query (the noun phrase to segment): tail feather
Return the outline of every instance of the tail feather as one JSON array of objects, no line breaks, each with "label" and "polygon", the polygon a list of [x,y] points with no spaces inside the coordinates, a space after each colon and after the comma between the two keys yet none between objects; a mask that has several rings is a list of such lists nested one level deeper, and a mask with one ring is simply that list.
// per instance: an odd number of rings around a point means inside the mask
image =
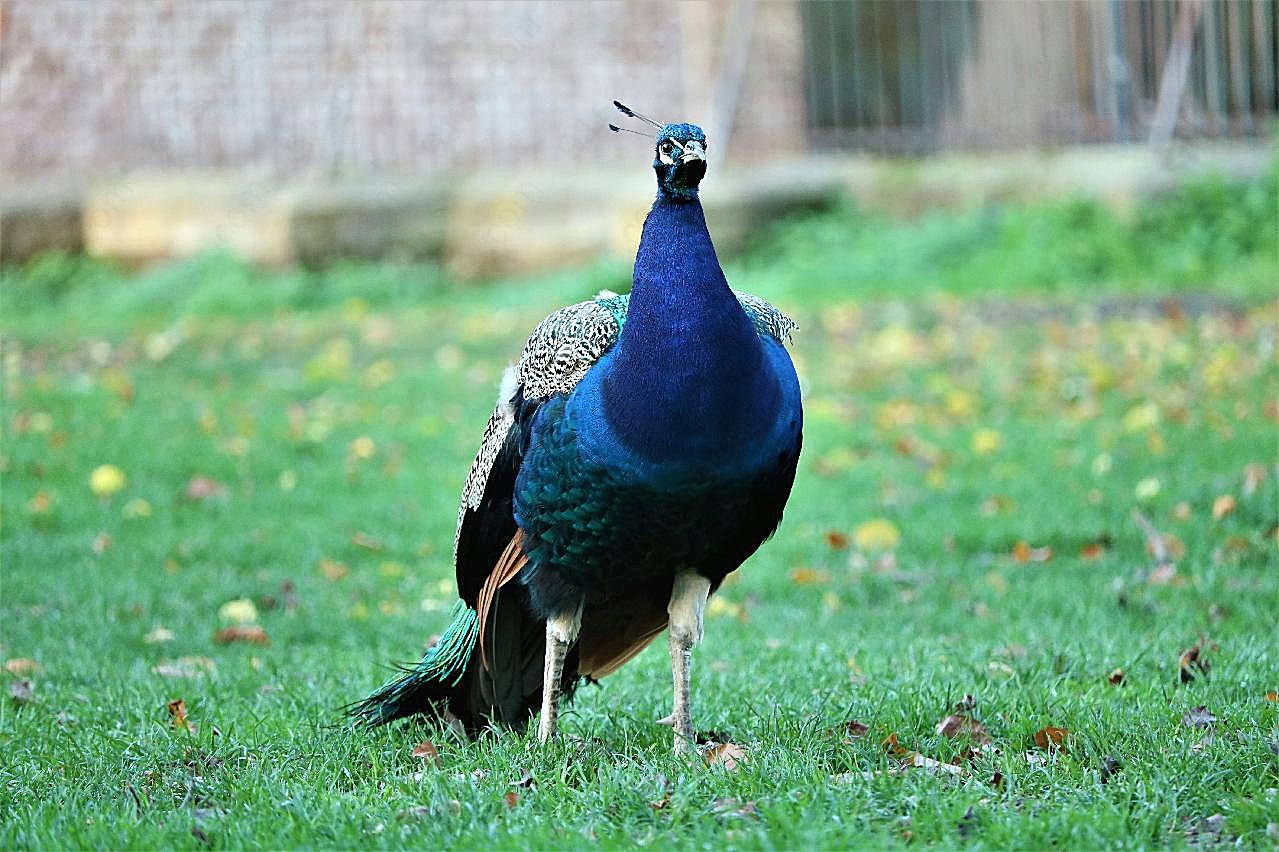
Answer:
[{"label": "tail feather", "polygon": [[374,727],[420,712],[429,711],[441,712],[466,674],[478,641],[479,627],[477,612],[462,601],[458,601],[447,629],[417,664],[401,667],[401,674],[361,701],[346,709],[359,726]]}]

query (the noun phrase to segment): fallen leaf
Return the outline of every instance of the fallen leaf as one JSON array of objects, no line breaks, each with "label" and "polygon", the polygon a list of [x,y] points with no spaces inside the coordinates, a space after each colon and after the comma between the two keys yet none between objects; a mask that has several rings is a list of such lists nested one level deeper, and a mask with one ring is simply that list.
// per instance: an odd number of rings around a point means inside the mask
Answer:
[{"label": "fallen leaf", "polygon": [[378,552],[385,549],[384,543],[380,540],[361,531],[356,531],[352,537],[352,544],[358,547],[371,551]]},{"label": "fallen leaf", "polygon": [[317,569],[325,578],[331,582],[335,582],[344,578],[349,575],[349,570],[346,565],[340,562],[326,558],[321,558],[317,564]]},{"label": "fallen leaf", "polygon": [[1198,674],[1206,678],[1210,669],[1210,663],[1202,652],[1200,644],[1197,643],[1189,649],[1181,653],[1178,660],[1179,679],[1181,683],[1186,684],[1193,682]]},{"label": "fallen leaf", "polygon": [[1067,729],[1051,726],[1047,726],[1034,734],[1034,743],[1038,748],[1048,751],[1059,751],[1064,752],[1068,751],[1065,742],[1070,733]]},{"label": "fallen leaf", "polygon": [[261,645],[267,645],[271,643],[266,632],[262,627],[255,625],[233,625],[217,631],[214,635],[213,640],[215,644],[245,643]]},{"label": "fallen leaf", "polygon": [[504,799],[505,804],[508,809],[513,809],[518,802],[519,796],[517,792],[513,790],[505,792]]},{"label": "fallen leaf", "polygon": [[895,524],[885,518],[875,518],[861,524],[854,530],[854,540],[858,548],[865,551],[892,550],[899,544],[901,536],[899,531]]},{"label": "fallen leaf", "polygon": [[226,488],[218,481],[208,476],[198,474],[189,481],[184,491],[185,498],[192,501],[202,501],[212,497],[219,496],[226,492]]},{"label": "fallen leaf", "polygon": [[703,758],[707,766],[711,767],[720,766],[730,772],[736,771],[740,765],[748,761],[746,749],[739,745],[732,743],[711,743],[703,752]]},{"label": "fallen leaf", "polygon": [[1101,559],[1106,553],[1106,545],[1100,541],[1094,541],[1084,545],[1080,551],[1080,558],[1086,561],[1095,561]]},{"label": "fallen leaf", "polygon": [[1137,500],[1143,502],[1147,502],[1151,500],[1159,494],[1162,488],[1160,480],[1156,477],[1147,477],[1137,482],[1134,488],[1134,494]]},{"label": "fallen leaf", "polygon": [[24,676],[32,674],[38,670],[39,666],[34,660],[26,658],[11,658],[5,662],[5,671],[10,674],[20,676]]},{"label": "fallen leaf", "polygon": [[903,768],[922,768],[934,771],[957,776],[963,775],[967,772],[963,767],[947,763],[913,752],[908,761],[903,761]]},{"label": "fallen leaf", "polygon": [[1047,546],[1035,548],[1024,540],[1020,540],[1014,546],[1011,552],[1012,559],[1019,564],[1046,562],[1053,557],[1053,549]]},{"label": "fallen leaf", "polygon": [[241,598],[226,602],[219,608],[218,615],[221,621],[243,624],[256,622],[258,618],[257,608],[250,598]]},{"label": "fallen leaf", "polygon": [[949,739],[955,739],[967,737],[978,743],[987,743],[992,742],[983,724],[963,714],[952,714],[945,717],[937,726],[936,733]]},{"label": "fallen leaf", "polygon": [[1218,496],[1214,501],[1212,508],[1212,516],[1214,520],[1220,520],[1233,513],[1236,507],[1236,501],[1233,495],[1226,494]]},{"label": "fallen leaf", "polygon": [[949,739],[955,739],[966,738],[979,745],[989,744],[991,739],[983,724],[972,718],[970,714],[976,703],[975,697],[966,694],[962,700],[956,705],[952,713],[941,720],[936,727],[936,733]]},{"label": "fallen leaf", "polygon": [[211,658],[200,656],[184,656],[171,661],[162,661],[152,668],[152,672],[165,677],[180,677],[191,678],[216,670],[216,664]]},{"label": "fallen leaf", "polygon": [[171,727],[183,729],[192,734],[196,733],[196,727],[188,718],[186,709],[184,699],[177,699],[168,702],[166,707],[171,718]]},{"label": "fallen leaf", "polygon": [[420,743],[412,749],[411,756],[423,759],[423,761],[431,764],[438,768],[440,764],[440,758],[438,750],[434,743],[428,740]]},{"label": "fallen leaf", "polygon": [[869,732],[869,726],[857,720],[849,720],[836,728],[835,731],[841,733],[846,743],[854,739],[859,738],[865,735]]},{"label": "fallen leaf", "polygon": [[1265,694],[1264,699],[1269,702],[1279,702],[1279,692],[1274,691],[1270,691]]},{"label": "fallen leaf", "polygon": [[1211,728],[1219,719],[1203,704],[1192,709],[1182,716],[1182,721],[1187,727],[1196,728]]},{"label": "fallen leaf", "polygon": [[1225,818],[1223,814],[1217,813],[1199,821],[1189,829],[1182,833],[1194,844],[1218,843],[1222,841],[1225,827]]},{"label": "fallen leaf", "polygon": [[94,495],[104,499],[114,495],[124,488],[126,483],[126,478],[121,469],[114,465],[105,464],[96,468],[91,472],[89,484]]},{"label": "fallen leaf", "polygon": [[33,697],[33,689],[32,682],[28,679],[23,678],[18,680],[11,681],[9,685],[9,694],[11,699],[16,706],[22,706],[32,701]]},{"label": "fallen leaf", "polygon": [[148,644],[154,644],[172,641],[175,637],[173,632],[162,626],[156,626],[144,636],[144,642]]},{"label": "fallen leaf", "polygon": [[1118,686],[1123,684],[1125,675],[1121,668],[1117,668],[1112,671],[1107,680],[1112,685]]},{"label": "fallen leaf", "polygon": [[981,456],[991,455],[999,450],[1002,444],[1002,436],[998,431],[988,428],[981,428],[972,434],[970,445],[974,453]]},{"label": "fallen leaf", "polygon": [[712,806],[713,813],[718,816],[745,817],[758,817],[758,811],[754,801],[743,801],[730,797],[726,797],[715,800]]},{"label": "fallen leaf", "polygon": [[793,583],[797,585],[802,585],[825,584],[830,582],[830,575],[828,572],[805,567],[800,567],[792,570],[790,576]]},{"label": "fallen leaf", "polygon": [[1012,511],[1015,507],[1014,501],[1008,496],[1001,494],[998,494],[987,497],[981,504],[979,510],[982,515],[987,517]]},{"label": "fallen leaf", "polygon": [[1265,465],[1258,463],[1251,463],[1244,467],[1242,492],[1245,497],[1251,496],[1265,480],[1268,476],[1268,472]]},{"label": "fallen leaf", "polygon": [[825,533],[825,540],[829,548],[833,550],[839,550],[846,549],[849,545],[849,538],[845,533],[835,530],[830,530]]},{"label": "fallen leaf", "polygon": [[429,807],[421,805],[417,805],[402,809],[396,812],[396,819],[402,821],[413,819],[422,819],[430,816],[432,812]]}]

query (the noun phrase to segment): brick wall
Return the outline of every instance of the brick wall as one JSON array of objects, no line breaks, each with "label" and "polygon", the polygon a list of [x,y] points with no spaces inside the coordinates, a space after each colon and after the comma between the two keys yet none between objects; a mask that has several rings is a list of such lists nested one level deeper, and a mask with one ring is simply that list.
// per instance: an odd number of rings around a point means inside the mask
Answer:
[{"label": "brick wall", "polygon": [[[458,168],[633,164],[639,142],[606,133],[614,96],[666,119],[708,120],[688,111],[703,108],[717,88],[714,63],[697,60],[721,55],[735,0],[715,0],[692,16],[675,0],[624,2],[316,2],[312,0],[3,0],[0,4],[0,174],[19,179],[50,176],[76,179],[141,171],[237,169],[274,177],[323,176],[339,173],[431,173]],[[803,147],[802,42],[794,0],[765,0],[757,5],[748,69],[733,125],[733,151],[743,158],[793,152]]]}]

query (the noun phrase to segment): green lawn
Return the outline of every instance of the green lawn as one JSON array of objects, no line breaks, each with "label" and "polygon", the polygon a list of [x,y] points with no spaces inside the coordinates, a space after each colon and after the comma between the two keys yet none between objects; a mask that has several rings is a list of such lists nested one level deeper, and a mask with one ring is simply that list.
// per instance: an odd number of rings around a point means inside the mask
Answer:
[{"label": "green lawn", "polygon": [[[54,257],[4,275],[1,650],[9,690],[0,700],[0,847],[659,845],[765,848],[921,843],[1080,847],[1235,842],[1265,847],[1279,834],[1279,643],[1274,614],[1279,596],[1279,378],[1273,176],[1256,185],[1201,184],[1122,216],[1084,202],[886,222],[844,208],[781,228],[729,271],[735,286],[775,299],[802,324],[794,352],[806,389],[807,436],[796,489],[780,531],[715,598],[694,671],[694,722],[742,747],[748,758],[733,770],[670,756],[668,659],[660,642],[602,685],[580,689],[551,748],[510,733],[469,743],[422,722],[353,732],[339,714],[444,627],[454,595],[450,562],[456,499],[504,366],[541,315],[604,287],[626,289],[627,268],[616,264],[535,280],[464,287],[431,270],[356,265],[315,273],[260,273],[216,255],[131,276],[93,262]],[[968,695],[990,745],[940,735],[937,725]],[[214,638],[250,607],[269,644]],[[1164,535],[1176,567],[1157,566],[1134,510]],[[1067,729],[1061,750],[1035,744],[1047,726]],[[166,704],[180,698],[194,730],[176,726]],[[438,764],[412,754],[424,739],[438,747]],[[1208,671],[1178,662],[1196,644]],[[952,766],[899,767],[916,754]]]}]

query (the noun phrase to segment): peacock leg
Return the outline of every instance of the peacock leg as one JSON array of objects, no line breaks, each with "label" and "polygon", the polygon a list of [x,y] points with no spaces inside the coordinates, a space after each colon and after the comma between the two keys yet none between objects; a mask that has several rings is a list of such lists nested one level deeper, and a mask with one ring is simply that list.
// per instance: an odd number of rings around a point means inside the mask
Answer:
[{"label": "peacock leg", "polygon": [[546,623],[546,644],[543,685],[543,696],[539,729],[539,741],[546,742],[555,736],[557,728],[558,706],[561,690],[563,668],[568,649],[577,638],[581,624],[582,604],[580,600],[575,609],[568,613],[551,617]]},{"label": "peacock leg", "polygon": [[692,649],[701,641],[703,634],[703,616],[710,589],[710,581],[694,571],[682,571],[676,574],[668,607],[669,621],[668,631],[674,690],[674,707],[671,719],[674,730],[674,750],[679,753],[691,750],[695,737],[692,724],[690,702],[690,674]]}]

